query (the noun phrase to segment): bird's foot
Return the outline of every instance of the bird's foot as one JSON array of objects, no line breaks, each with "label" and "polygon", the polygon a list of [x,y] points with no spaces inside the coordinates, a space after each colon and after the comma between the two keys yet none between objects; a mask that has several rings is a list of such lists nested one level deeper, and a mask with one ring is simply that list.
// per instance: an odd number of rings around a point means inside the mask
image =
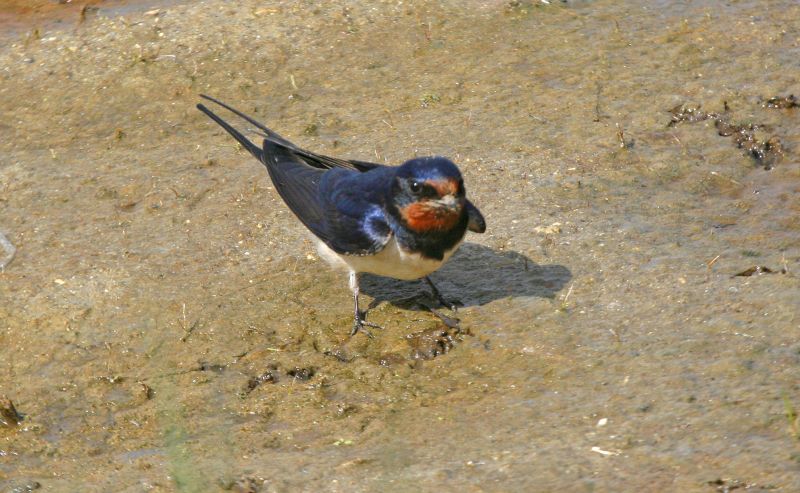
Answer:
[{"label": "bird's foot", "polygon": [[462,331],[460,324],[460,319],[456,317],[450,317],[442,313],[437,310],[431,305],[424,301],[420,301],[420,304],[429,311],[441,320],[444,325],[450,329],[455,331],[454,334],[460,334]]},{"label": "bird's foot", "polygon": [[366,312],[360,312],[355,316],[352,330],[350,336],[354,336],[356,333],[361,332],[365,333],[369,338],[374,338],[373,334],[367,328],[383,329],[385,328],[379,325],[365,320]]},{"label": "bird's foot", "polygon": [[459,300],[455,299],[453,300],[449,300],[441,296],[436,296],[438,302],[444,307],[454,312],[458,312],[458,307],[464,304]]},{"label": "bird's foot", "polygon": [[458,305],[464,305],[458,300],[449,300],[444,297],[429,277],[424,278],[431,289],[432,297],[436,299],[441,305],[455,312],[459,311],[458,310]]}]

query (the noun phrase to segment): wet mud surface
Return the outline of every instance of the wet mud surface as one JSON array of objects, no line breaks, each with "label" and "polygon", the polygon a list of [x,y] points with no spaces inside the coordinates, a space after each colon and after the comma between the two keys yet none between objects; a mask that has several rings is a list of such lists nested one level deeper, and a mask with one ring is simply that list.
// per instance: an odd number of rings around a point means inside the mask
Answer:
[{"label": "wet mud surface", "polygon": [[[800,116],[795,65],[800,57],[800,7],[794,2],[614,2],[610,1],[387,3],[148,2],[117,13],[100,10],[68,28],[32,23],[6,33],[0,48],[0,262],[0,491],[796,491],[800,490],[800,280]],[[362,292],[375,337],[348,337],[353,316],[346,276],[328,269],[257,163],[194,107],[200,92],[220,97],[312,151],[394,164],[415,155],[445,154],[461,165],[470,197],[487,216],[487,234],[470,236],[455,257],[432,277],[445,298],[460,301],[457,313],[437,306],[425,284],[365,276]]]},{"label": "wet mud surface", "polygon": [[[668,126],[672,126],[683,122],[694,123],[709,120],[713,121],[718,134],[723,137],[731,137],[733,143],[767,171],[773,168],[782,158],[784,153],[780,138],[776,136],[761,138],[757,137],[757,132],[768,130],[764,125],[751,123],[737,124],[731,122],[727,114],[730,110],[727,102],[723,102],[724,108],[724,113],[710,113],[702,111],[699,106],[680,105],[670,110],[672,117]],[[791,95],[787,97],[771,97],[763,106],[769,108],[792,108],[796,106],[795,96]]]},{"label": "wet mud surface", "polygon": [[106,17],[123,15],[132,13],[154,15],[158,8],[182,3],[178,0],[0,0],[0,40],[9,41],[21,36],[31,41],[39,40],[43,33],[56,30],[81,28],[84,22],[89,22],[98,16]]}]

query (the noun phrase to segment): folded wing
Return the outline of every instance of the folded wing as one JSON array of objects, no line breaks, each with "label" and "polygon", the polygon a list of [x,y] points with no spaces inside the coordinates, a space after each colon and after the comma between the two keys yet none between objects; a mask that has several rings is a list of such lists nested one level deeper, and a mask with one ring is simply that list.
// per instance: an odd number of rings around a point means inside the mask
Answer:
[{"label": "folded wing", "polygon": [[379,251],[388,241],[390,234],[389,227],[384,220],[382,207],[376,207],[374,202],[369,200],[372,189],[363,186],[365,175],[357,171],[338,168],[327,170],[309,165],[306,157],[282,145],[265,139],[263,149],[264,161],[274,186],[287,205],[306,227],[334,251],[341,254],[362,255]]}]

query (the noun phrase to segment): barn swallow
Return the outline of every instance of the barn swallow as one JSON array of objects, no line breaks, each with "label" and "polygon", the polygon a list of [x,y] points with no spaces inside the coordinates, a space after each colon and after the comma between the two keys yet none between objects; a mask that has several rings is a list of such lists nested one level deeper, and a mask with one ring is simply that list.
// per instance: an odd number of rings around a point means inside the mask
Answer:
[{"label": "barn swallow", "polygon": [[425,279],[440,302],[452,309],[428,276],[444,264],[458,248],[468,230],[479,233],[485,232],[485,220],[477,208],[466,198],[462,175],[454,163],[443,157],[425,157],[412,159],[399,166],[389,166],[363,161],[333,158],[302,149],[243,113],[209,96],[200,96],[225,108],[259,129],[264,142],[260,148],[204,105],[199,103],[196,107],[217,123],[265,166],[277,191],[292,212],[315,235],[320,256],[333,266],[349,270],[349,284],[354,300],[354,320],[351,336],[362,330],[369,334],[365,327],[381,327],[365,320],[366,313],[358,309],[359,273],[365,272],[403,280]]}]

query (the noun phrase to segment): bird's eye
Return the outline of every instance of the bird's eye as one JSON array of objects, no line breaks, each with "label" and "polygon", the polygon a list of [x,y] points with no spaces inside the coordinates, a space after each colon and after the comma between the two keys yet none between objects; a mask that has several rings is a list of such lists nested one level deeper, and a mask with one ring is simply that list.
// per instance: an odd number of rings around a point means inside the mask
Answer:
[{"label": "bird's eye", "polygon": [[415,193],[419,193],[422,189],[422,185],[420,182],[416,181],[412,181],[410,184],[410,190]]}]

